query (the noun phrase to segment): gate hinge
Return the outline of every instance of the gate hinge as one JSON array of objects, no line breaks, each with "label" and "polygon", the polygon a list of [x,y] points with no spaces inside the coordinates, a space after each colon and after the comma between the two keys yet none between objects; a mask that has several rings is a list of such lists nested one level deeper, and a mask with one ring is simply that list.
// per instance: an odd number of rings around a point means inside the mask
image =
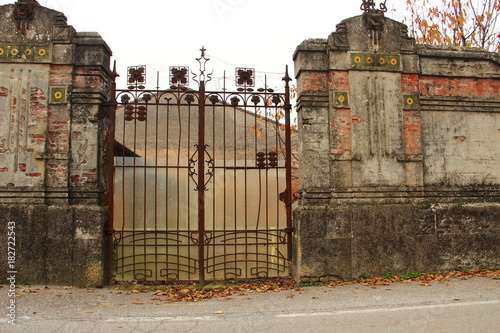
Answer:
[{"label": "gate hinge", "polygon": [[105,229],[104,233],[106,234],[104,235],[114,235],[116,231],[115,229]]},{"label": "gate hinge", "polygon": [[97,115],[98,117],[98,119],[106,119],[110,117],[110,113],[116,110],[117,103],[116,101],[111,101],[100,106],[102,107],[100,107]]}]

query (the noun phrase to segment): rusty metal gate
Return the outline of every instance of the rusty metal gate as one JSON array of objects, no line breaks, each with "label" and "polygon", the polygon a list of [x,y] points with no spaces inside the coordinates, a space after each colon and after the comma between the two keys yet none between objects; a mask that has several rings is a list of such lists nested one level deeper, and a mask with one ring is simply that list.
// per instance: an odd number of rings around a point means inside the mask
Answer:
[{"label": "rusty metal gate", "polygon": [[[204,281],[208,280],[288,276],[291,253],[291,154],[289,76],[285,74],[285,93],[278,93],[267,87],[255,88],[255,70],[246,68],[236,68],[236,91],[205,91],[205,84],[212,79],[206,70],[208,58],[202,48],[198,73],[193,73],[186,67],[170,67],[170,90],[149,90],[144,87],[146,74],[144,66],[130,67],[128,71],[128,88],[123,90],[113,89],[116,97],[115,126],[114,188],[111,232],[113,236],[113,274],[117,280],[147,280],[154,281],[187,280]],[[197,90],[190,88],[190,75],[198,86]]]}]

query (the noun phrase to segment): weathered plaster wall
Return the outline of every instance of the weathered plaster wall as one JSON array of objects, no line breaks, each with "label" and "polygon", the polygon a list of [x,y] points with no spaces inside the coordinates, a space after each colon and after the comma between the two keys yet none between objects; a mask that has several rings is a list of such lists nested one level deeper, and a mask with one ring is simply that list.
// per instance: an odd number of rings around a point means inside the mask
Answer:
[{"label": "weathered plaster wall", "polygon": [[363,15],[342,21],[328,39],[310,39],[299,45],[294,55],[298,90],[300,182],[301,198],[299,208],[295,212],[295,241],[294,260],[297,278],[335,275],[346,278],[357,277],[362,274],[383,274],[387,272],[430,271],[487,266],[498,267],[500,254],[500,58],[498,54],[475,49],[463,49],[417,45],[407,35],[406,25],[384,18],[383,30],[378,34],[369,28]]},{"label": "weathered plaster wall", "polygon": [[[0,6],[0,128],[0,242],[7,245],[7,222],[16,222],[16,257],[17,279],[33,283],[102,284],[105,279],[105,226],[107,221],[106,196],[106,147],[108,128],[104,105],[109,99],[111,76],[109,65],[111,50],[97,33],[79,33],[67,24],[63,14],[43,7],[35,2],[31,2],[33,19],[20,23],[26,27],[19,29],[14,14],[17,4]],[[7,273],[7,248],[0,249],[0,269]]]}]

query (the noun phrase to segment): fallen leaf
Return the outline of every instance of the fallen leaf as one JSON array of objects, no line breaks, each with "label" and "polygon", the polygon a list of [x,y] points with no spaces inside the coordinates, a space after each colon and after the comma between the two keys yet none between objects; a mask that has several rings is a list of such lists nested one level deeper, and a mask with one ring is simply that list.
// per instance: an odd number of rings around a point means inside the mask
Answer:
[{"label": "fallen leaf", "polygon": [[97,303],[99,304],[95,305],[96,306],[103,307],[107,307],[111,305],[108,303]]},{"label": "fallen leaf", "polygon": [[130,304],[140,305],[144,305],[144,303],[140,302],[133,302]]},{"label": "fallen leaf", "polygon": [[36,291],[31,289],[24,289],[22,290],[21,291],[21,292],[28,293],[36,293]]},{"label": "fallen leaf", "polygon": [[217,311],[215,312],[213,313],[215,314],[224,314],[224,311]]}]

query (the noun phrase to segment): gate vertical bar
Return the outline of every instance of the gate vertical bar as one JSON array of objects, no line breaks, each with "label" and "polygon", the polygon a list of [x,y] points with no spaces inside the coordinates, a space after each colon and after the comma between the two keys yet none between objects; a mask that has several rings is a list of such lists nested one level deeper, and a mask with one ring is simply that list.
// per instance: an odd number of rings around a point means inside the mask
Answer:
[{"label": "gate vertical bar", "polygon": [[287,65],[285,75],[282,80],[285,81],[285,103],[284,107],[285,113],[285,147],[286,145],[285,154],[286,176],[286,188],[284,201],[286,209],[286,220],[287,226],[286,230],[287,234],[288,258],[289,264],[292,259],[292,234],[293,230],[292,223],[292,168],[291,161],[292,163],[291,130],[291,122],[290,115],[292,107],[290,101],[290,88],[289,83],[291,79],[288,73],[288,67]]},{"label": "gate vertical bar", "polygon": [[[199,90],[198,136],[198,235],[199,233],[198,241],[199,279],[201,284],[205,282],[205,240],[205,189],[206,191],[205,184],[205,81],[204,68],[202,68],[200,73]],[[199,60],[201,61],[205,60],[205,49],[201,48],[202,54]]]}]

